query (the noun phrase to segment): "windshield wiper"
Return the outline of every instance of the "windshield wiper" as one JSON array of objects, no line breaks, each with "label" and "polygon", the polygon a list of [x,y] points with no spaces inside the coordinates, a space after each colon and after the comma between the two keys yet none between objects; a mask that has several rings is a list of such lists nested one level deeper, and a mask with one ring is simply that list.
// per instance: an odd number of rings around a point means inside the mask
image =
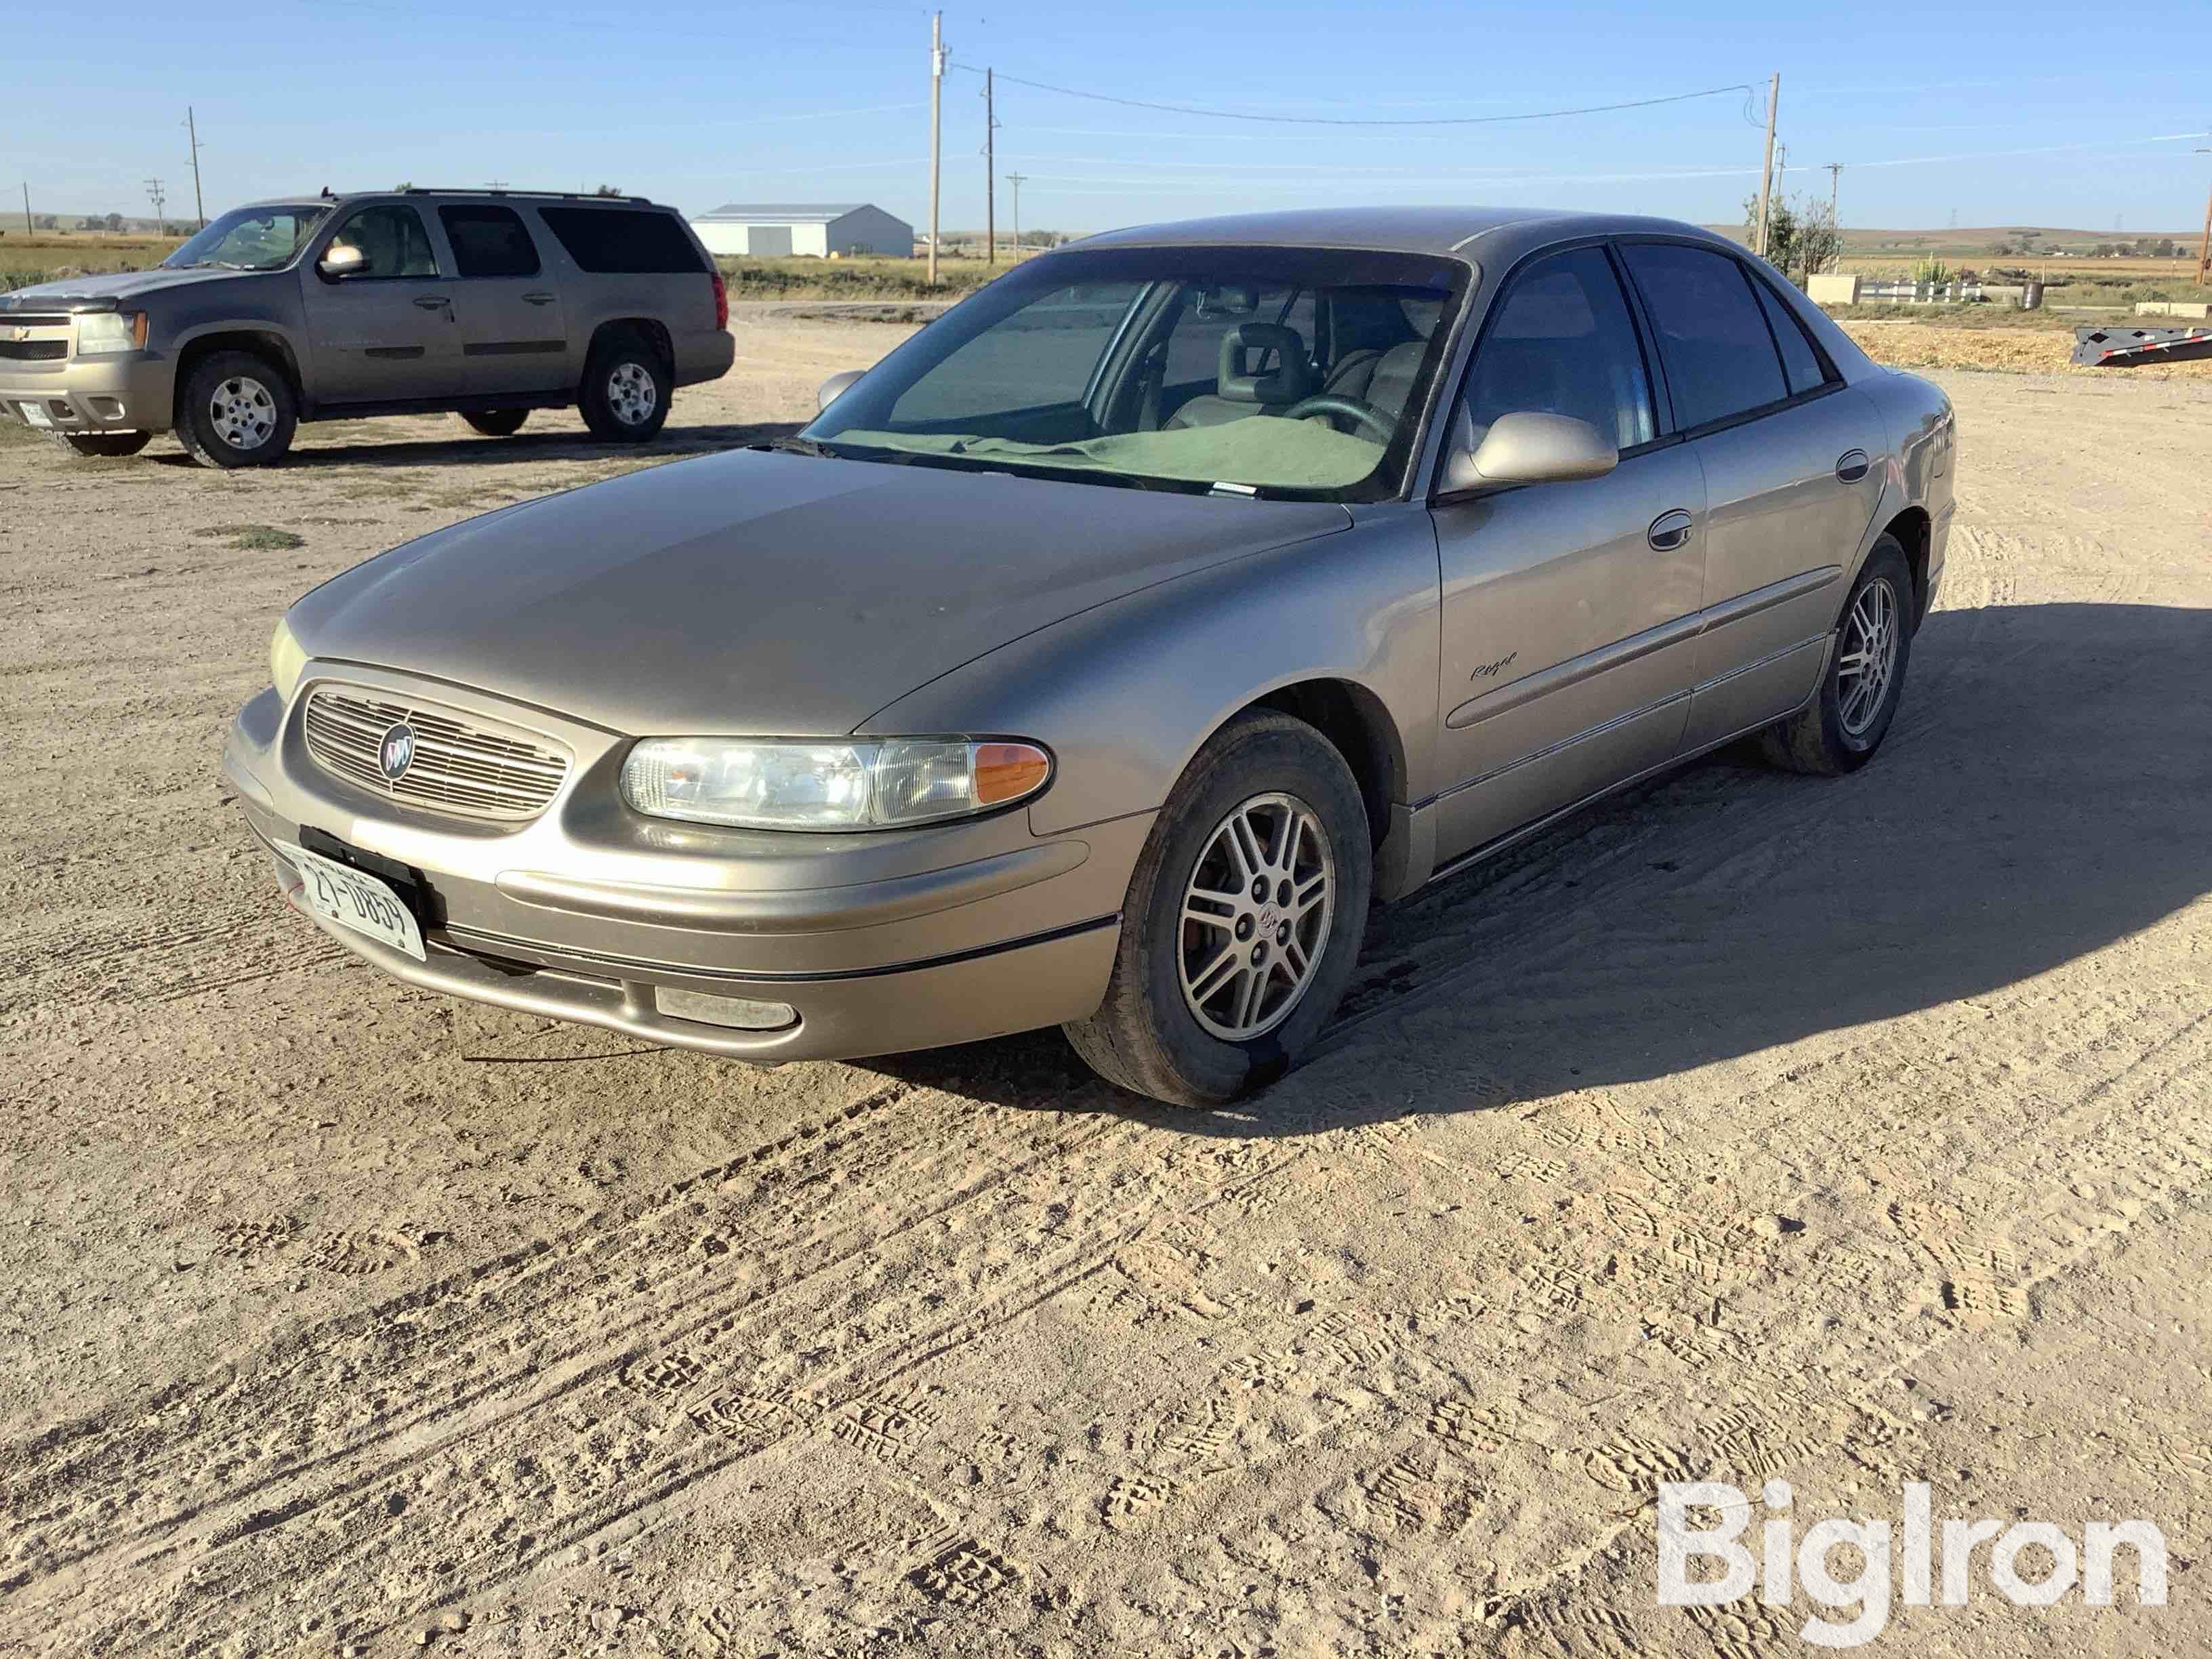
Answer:
[{"label": "windshield wiper", "polygon": [[750,449],[801,454],[817,459],[847,459],[837,451],[820,441],[795,435],[782,435],[762,441],[745,447]]}]

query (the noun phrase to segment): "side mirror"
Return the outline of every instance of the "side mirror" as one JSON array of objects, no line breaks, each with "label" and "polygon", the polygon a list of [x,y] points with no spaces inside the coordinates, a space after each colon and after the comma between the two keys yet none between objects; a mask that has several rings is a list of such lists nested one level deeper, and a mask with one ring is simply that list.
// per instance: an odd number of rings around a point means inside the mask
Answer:
[{"label": "side mirror", "polygon": [[1550,413],[1516,412],[1498,416],[1474,450],[1457,449],[1447,460],[1441,483],[1443,492],[1451,493],[1504,484],[1528,484],[1594,478],[1609,472],[1618,465],[1618,451],[1592,424],[1579,419]]},{"label": "side mirror", "polygon": [[821,383],[817,392],[817,412],[827,410],[833,402],[862,377],[865,371],[849,370],[833,375]]},{"label": "side mirror", "polygon": [[361,273],[367,268],[366,256],[360,247],[342,242],[334,242],[328,246],[317,265],[318,271],[325,279],[337,280]]}]

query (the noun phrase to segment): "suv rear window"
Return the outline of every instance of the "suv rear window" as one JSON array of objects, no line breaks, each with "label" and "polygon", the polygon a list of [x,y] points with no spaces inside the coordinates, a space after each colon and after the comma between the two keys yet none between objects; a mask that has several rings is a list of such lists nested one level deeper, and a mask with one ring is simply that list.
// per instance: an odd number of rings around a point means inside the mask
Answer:
[{"label": "suv rear window", "polygon": [[498,206],[444,206],[438,210],[455,259],[459,278],[514,278],[537,276],[540,267],[536,248],[520,217],[510,209]]},{"label": "suv rear window", "polygon": [[623,209],[549,206],[538,209],[541,217],[579,267],[588,273],[610,274],[702,273],[708,268],[677,218],[670,213]]}]

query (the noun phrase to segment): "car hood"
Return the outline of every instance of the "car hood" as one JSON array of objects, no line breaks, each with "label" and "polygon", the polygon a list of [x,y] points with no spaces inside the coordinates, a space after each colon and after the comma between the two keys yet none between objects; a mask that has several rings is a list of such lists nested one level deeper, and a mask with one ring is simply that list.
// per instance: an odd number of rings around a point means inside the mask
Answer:
[{"label": "car hood", "polygon": [[105,275],[67,277],[0,294],[0,311],[75,307],[86,309],[110,309],[118,303],[175,287],[265,275],[270,273],[226,270],[211,267],[189,270],[153,270]]},{"label": "car hood", "polygon": [[1257,501],[743,450],[647,471],[501,511],[422,538],[338,576],[301,600],[289,620],[307,654],[424,675],[501,695],[629,734],[841,735],[922,684],[1024,634],[1142,587],[1227,560],[1347,527],[1351,514],[1335,504]]}]

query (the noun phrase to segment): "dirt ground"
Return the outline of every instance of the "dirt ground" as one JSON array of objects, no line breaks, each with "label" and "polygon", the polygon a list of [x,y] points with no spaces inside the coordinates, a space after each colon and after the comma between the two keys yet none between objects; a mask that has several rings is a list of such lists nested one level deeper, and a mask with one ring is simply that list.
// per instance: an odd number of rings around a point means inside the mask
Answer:
[{"label": "dirt ground", "polygon": [[1730,1655],[1796,1652],[1812,1605],[1656,1606],[1653,1482],[1787,1479],[1798,1518],[1898,1516],[1901,1481],[1927,1480],[1937,1519],[2154,1520],[2170,1543],[2168,1606],[2138,1607],[2125,1552],[2118,1608],[2014,1607],[1977,1562],[1968,1606],[1897,1609],[1881,1651],[1994,1658],[2207,1651],[2212,1396],[2203,1288],[2212,1268],[2212,386],[2179,380],[1940,374],[1960,412],[1960,514],[1941,603],[1916,641],[1902,716],[1875,765],[1840,782],[1781,775],[1730,756],[1698,764],[1375,919],[1358,983],[1322,1056],[1239,1112],[1179,1116],[1091,1081],[1054,1033],[878,1063],[756,1071],[436,999],[376,976],[287,912],[216,775],[225,722],[264,683],[270,627],[298,592],[397,540],[503,502],[796,422],[821,377],[886,349],[897,327],[745,318],[732,378],[684,397],[655,452],[611,456],[559,416],[501,442],[427,419],[310,428],[293,464],[264,475],[199,471],[166,440],[134,462],[82,463],[23,441],[0,446],[0,1650],[47,1654],[362,1654]]}]

